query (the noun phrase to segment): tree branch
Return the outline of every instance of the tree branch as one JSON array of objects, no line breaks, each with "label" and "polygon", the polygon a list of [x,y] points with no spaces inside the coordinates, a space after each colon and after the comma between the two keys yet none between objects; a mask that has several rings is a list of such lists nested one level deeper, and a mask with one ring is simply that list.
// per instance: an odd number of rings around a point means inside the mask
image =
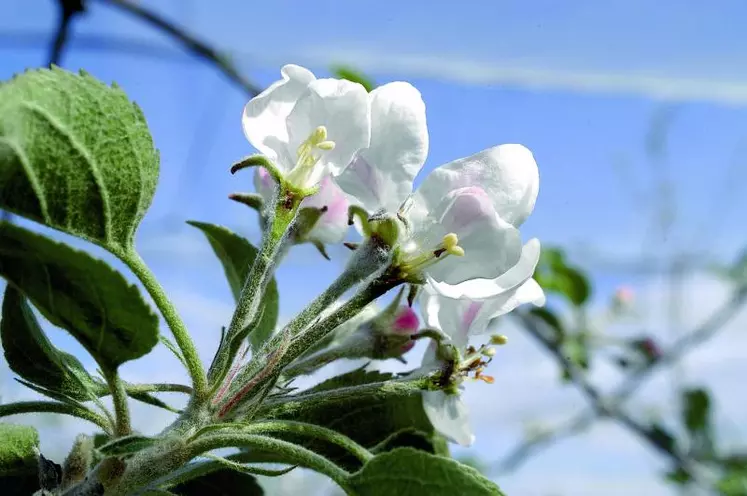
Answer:
[{"label": "tree branch", "polygon": [[[531,455],[557,441],[583,431],[601,416],[614,417],[643,438],[645,430],[647,441],[652,441],[650,433],[645,427],[630,419],[628,415],[620,411],[620,407],[637,389],[640,385],[656,368],[674,363],[698,345],[713,337],[747,302],[747,284],[743,284],[736,289],[730,299],[701,325],[677,341],[657,360],[648,363],[630,374],[627,378],[607,399],[603,399],[577,368],[567,360],[558,347],[545,336],[527,316],[523,315],[519,317],[527,330],[554,356],[591,401],[592,410],[582,412],[557,429],[540,434],[517,446],[496,465],[495,472],[502,473],[516,469]],[[661,446],[655,442],[656,449],[661,450]]]},{"label": "tree branch", "polygon": [[188,51],[212,64],[232,82],[238,86],[249,96],[254,96],[262,90],[243,76],[225,54],[221,53],[182,28],[165,19],[156,13],[130,0],[97,0],[100,2],[118,8],[164,32],[180,43]]}]

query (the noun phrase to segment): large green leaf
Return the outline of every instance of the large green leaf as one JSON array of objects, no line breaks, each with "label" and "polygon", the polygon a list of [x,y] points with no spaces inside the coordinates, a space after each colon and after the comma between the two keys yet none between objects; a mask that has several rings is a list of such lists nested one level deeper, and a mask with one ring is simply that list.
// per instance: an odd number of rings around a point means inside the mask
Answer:
[{"label": "large green leaf", "polygon": [[[188,221],[189,224],[201,230],[207,238],[216,255],[222,264],[230,287],[235,300],[238,301],[245,280],[254,260],[257,255],[257,249],[247,240],[222,226],[195,221]],[[261,309],[262,315],[259,325],[248,335],[254,349],[258,349],[272,333],[277,322],[279,297],[276,282],[274,278],[268,284]]]},{"label": "large green leaf", "polygon": [[[433,435],[433,428],[423,409],[421,394],[415,394],[405,397],[387,397],[384,393],[375,395],[351,395],[324,402],[315,402],[309,406],[301,402],[270,415],[275,418],[300,421],[323,426],[337,431],[349,437],[365,447],[372,448],[381,443],[394,434],[405,429],[417,430],[428,436]],[[386,380],[391,375],[359,369],[330,379],[313,388],[311,392],[328,391],[342,387],[359,385]],[[335,445],[314,441],[292,434],[283,434],[284,439],[303,445],[325,456],[350,469],[355,469],[360,466],[359,462]]]},{"label": "large green leaf", "polygon": [[52,227],[94,242],[118,254],[130,248],[138,225],[152,201],[159,173],[159,157],[141,110],[115,85],[109,87],[83,72],[78,75],[55,67],[27,71],[0,85],[0,207]]},{"label": "large green leaf", "polygon": [[585,304],[590,297],[592,292],[591,283],[582,271],[578,268],[567,264],[564,252],[557,248],[543,248],[539,263],[533,276],[540,286],[546,291],[561,295],[569,300],[573,305],[578,306]]},{"label": "large green leaf", "polygon": [[50,390],[60,392],[77,400],[84,401],[90,399],[94,391],[100,390],[104,385],[93,379],[86,371],[81,363],[74,356],[56,349],[43,332],[23,295],[12,286],[8,284],[3,298],[2,315],[0,322],[0,335],[6,361],[11,369],[25,379]]},{"label": "large green leaf", "polygon": [[103,369],[112,370],[124,362],[138,358],[149,352],[158,343],[158,319],[145,302],[136,287],[128,283],[122,275],[103,262],[85,253],[8,223],[0,224],[0,274],[27,296],[50,322],[70,332],[92,355]]},{"label": "large green leaf", "polygon": [[352,476],[349,483],[357,496],[409,496],[413,495],[446,496],[462,495],[479,496],[499,496],[503,494],[497,486],[473,468],[451,459],[429,454],[412,448],[399,448],[390,452],[378,455],[365,464],[363,468]]}]

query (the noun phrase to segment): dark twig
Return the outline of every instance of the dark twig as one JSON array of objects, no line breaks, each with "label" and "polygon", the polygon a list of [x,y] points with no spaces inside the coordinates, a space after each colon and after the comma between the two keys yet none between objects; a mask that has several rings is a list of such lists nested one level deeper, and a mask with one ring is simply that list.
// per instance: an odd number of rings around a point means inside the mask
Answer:
[{"label": "dark twig", "polygon": [[[674,363],[700,344],[714,336],[747,302],[747,283],[736,289],[729,301],[716,311],[701,325],[674,343],[659,359],[650,362],[631,373],[627,378],[607,399],[600,402],[592,401],[592,411],[584,411],[557,429],[539,434],[517,446],[496,466],[495,471],[501,473],[513,470],[519,466],[531,455],[557,441],[583,431],[601,416],[612,417],[611,413],[620,412],[620,407],[637,389],[640,385],[656,368]],[[545,336],[539,333],[535,325],[526,329],[534,336],[557,358],[562,358],[562,366],[566,369],[568,361],[554,343],[549,342]],[[594,397],[586,388],[593,387],[586,381],[576,382],[579,372],[572,366],[569,372],[572,380],[580,385],[590,399]],[[625,424],[626,418],[617,416],[617,419]],[[637,430],[635,425],[625,425]],[[658,443],[654,443],[657,449],[661,449]],[[644,433],[636,431],[640,436]],[[522,316],[523,321],[527,318]]]},{"label": "dark twig", "polygon": [[251,97],[257,94],[262,90],[244,77],[226,56],[200,40],[195,36],[165,19],[152,11],[130,0],[98,0],[98,1],[120,9],[161,30],[182,44],[187,50],[211,63],[230,80]]}]

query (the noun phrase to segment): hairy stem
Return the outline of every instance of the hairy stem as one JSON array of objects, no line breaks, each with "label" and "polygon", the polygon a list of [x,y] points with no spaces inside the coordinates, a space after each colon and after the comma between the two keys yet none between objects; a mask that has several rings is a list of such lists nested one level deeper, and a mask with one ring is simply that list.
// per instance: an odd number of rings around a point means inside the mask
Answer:
[{"label": "hairy stem", "polygon": [[94,423],[108,433],[112,433],[112,426],[107,419],[83,407],[78,407],[63,403],[52,401],[25,401],[23,402],[9,403],[0,405],[0,417],[20,414],[33,413],[54,413],[76,417]]},{"label": "hairy stem", "polygon": [[115,434],[118,436],[125,436],[131,433],[131,426],[127,392],[123,383],[120,378],[116,369],[111,371],[104,370],[103,372],[110,389],[111,394],[114,407],[115,419]]},{"label": "hairy stem", "polygon": [[171,331],[185,361],[193,386],[195,394],[198,400],[203,400],[207,392],[207,381],[203,365],[200,359],[193,341],[184,323],[173,304],[152,272],[139,255],[134,250],[119,258],[124,261],[143,284],[162,314]]},{"label": "hairy stem", "polygon": [[260,435],[232,433],[218,433],[213,435],[208,435],[198,439],[190,445],[191,451],[194,456],[217,449],[233,447],[249,447],[283,454],[284,458],[298,465],[311,469],[328,476],[342,488],[348,490],[349,488],[348,482],[349,474],[344,470],[326,458],[310,450],[292,443]]},{"label": "hairy stem", "polygon": [[274,273],[277,261],[282,255],[287,239],[290,234],[290,228],[298,210],[302,198],[280,187],[278,191],[275,208],[268,228],[264,233],[261,247],[247,276],[235,310],[225,336],[214,358],[208,375],[213,392],[220,388],[244,338],[251,332],[261,318],[260,307],[266,288]]}]

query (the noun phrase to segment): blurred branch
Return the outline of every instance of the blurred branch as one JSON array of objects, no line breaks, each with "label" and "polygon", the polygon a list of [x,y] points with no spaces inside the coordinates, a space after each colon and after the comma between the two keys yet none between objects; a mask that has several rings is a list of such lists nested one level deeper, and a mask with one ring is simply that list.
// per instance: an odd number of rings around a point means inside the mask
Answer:
[{"label": "blurred branch", "polygon": [[213,65],[230,80],[251,97],[257,94],[262,90],[242,75],[226,55],[210,46],[182,28],[170,22],[154,12],[130,0],[97,0],[100,2],[118,8],[164,32],[182,44],[184,48],[195,55],[204,59]]},{"label": "blurred branch", "polygon": [[[650,430],[636,422],[621,410],[621,406],[637,389],[640,385],[656,368],[666,366],[676,362],[691,350],[712,337],[747,303],[747,284],[743,284],[734,291],[731,298],[722,307],[717,310],[700,326],[677,341],[657,360],[650,362],[631,373],[619,387],[605,400],[599,393],[586,379],[584,375],[564,356],[560,348],[538,329],[535,321],[521,313],[519,317],[526,330],[549,351],[569,374],[572,380],[588,396],[593,410],[582,412],[560,427],[537,435],[517,446],[497,464],[494,470],[501,473],[516,469],[531,455],[557,441],[583,431],[602,416],[614,418],[643,438],[652,443],[661,451],[663,447],[652,436]],[[680,454],[667,452],[677,463],[682,458]],[[690,460],[682,459],[686,464]]]},{"label": "blurred branch", "polygon": [[77,15],[85,11],[83,0],[58,0],[59,10],[59,22],[51,45],[48,65],[59,65],[67,42],[72,19]]}]

